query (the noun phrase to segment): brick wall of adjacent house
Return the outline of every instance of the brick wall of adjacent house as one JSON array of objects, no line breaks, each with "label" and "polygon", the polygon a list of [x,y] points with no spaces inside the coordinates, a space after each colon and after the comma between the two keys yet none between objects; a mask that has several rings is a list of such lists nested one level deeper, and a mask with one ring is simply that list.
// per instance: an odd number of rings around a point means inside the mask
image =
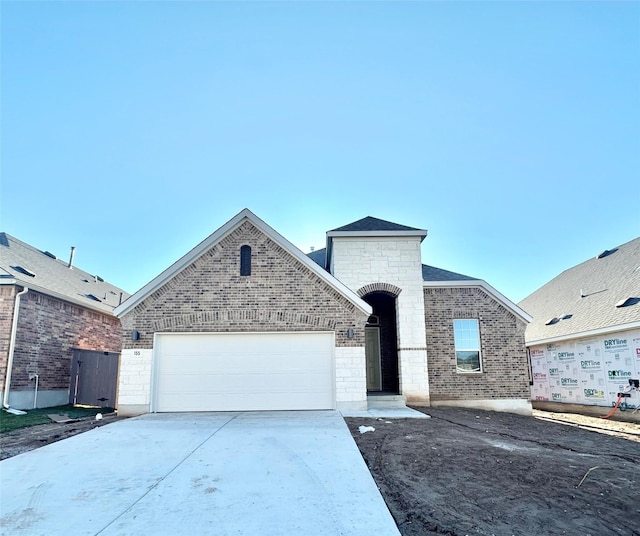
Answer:
[{"label": "brick wall of adjacent house", "polygon": [[[525,322],[516,316],[482,289],[461,287],[457,288],[424,288],[425,316],[429,368],[430,396],[432,401],[487,399],[528,399],[530,395],[529,372],[524,339]],[[457,373],[456,366],[453,319],[479,319],[483,371],[479,373]]]},{"label": "brick wall of adjacent house", "polygon": [[[325,281],[319,275],[249,222],[245,221],[122,317],[124,349],[153,349],[153,334],[158,332],[248,332],[301,331],[334,331],[336,348],[364,348],[364,327],[367,317],[348,299]],[[357,368],[354,360],[338,361],[351,370],[338,371],[336,390],[339,400],[363,399],[367,394],[364,382],[340,379],[355,375],[358,367],[364,372],[364,355]],[[244,245],[251,246],[251,276],[240,276],[240,248]],[[127,397],[129,391],[145,392],[146,387],[142,385],[124,384],[121,377],[120,396]],[[138,376],[137,382],[150,383],[150,378]],[[139,331],[140,339],[135,341],[131,337],[133,331]],[[353,327],[354,337],[348,339],[346,331]],[[138,404],[146,404],[141,398]]]},{"label": "brick wall of adjacent house", "polygon": [[[69,389],[72,348],[116,352],[120,352],[122,337],[120,321],[115,317],[92,311],[31,290],[21,297],[11,385],[11,390],[33,390],[35,381],[29,379],[29,372],[39,374],[39,389],[43,391]],[[5,302],[10,301],[13,309],[13,300],[3,294],[0,303],[0,322],[4,316],[4,309],[9,306]]]},{"label": "brick wall of adjacent house", "polygon": [[3,382],[0,386],[0,390],[4,389],[4,382],[8,357],[9,347],[14,305],[16,290],[16,286],[0,286],[0,380]]}]

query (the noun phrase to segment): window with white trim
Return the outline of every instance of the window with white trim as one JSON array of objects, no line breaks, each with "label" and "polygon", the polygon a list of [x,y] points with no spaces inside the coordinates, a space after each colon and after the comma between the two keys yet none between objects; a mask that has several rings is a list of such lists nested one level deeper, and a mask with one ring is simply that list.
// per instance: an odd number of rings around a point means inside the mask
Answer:
[{"label": "window with white trim", "polygon": [[454,319],[454,335],[456,359],[456,370],[461,373],[478,372],[482,372],[480,339],[479,328],[479,323],[477,319]]}]

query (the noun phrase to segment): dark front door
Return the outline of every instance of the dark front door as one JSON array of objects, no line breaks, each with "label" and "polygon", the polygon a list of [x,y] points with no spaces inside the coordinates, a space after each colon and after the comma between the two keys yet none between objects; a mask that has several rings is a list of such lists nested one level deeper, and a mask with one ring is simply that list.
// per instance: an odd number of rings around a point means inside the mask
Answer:
[{"label": "dark front door", "polygon": [[[396,297],[384,292],[374,292],[364,296],[363,299],[373,307],[373,318],[377,326],[369,331],[365,331],[365,351],[367,359],[367,390],[372,391],[382,391],[386,393],[399,393],[396,310]],[[379,378],[375,376],[375,343],[373,339],[374,330],[378,332]],[[375,384],[381,387],[369,387]],[[370,371],[374,376],[370,377]],[[370,330],[368,325],[366,330]]]},{"label": "dark front door", "polygon": [[74,349],[71,367],[71,378],[69,404],[73,404],[115,408],[116,402],[116,389],[119,353]]},{"label": "dark front door", "polygon": [[380,342],[380,332],[379,327],[365,327],[365,344],[366,364],[367,368],[366,372],[367,386],[367,391],[382,391],[381,361]]}]

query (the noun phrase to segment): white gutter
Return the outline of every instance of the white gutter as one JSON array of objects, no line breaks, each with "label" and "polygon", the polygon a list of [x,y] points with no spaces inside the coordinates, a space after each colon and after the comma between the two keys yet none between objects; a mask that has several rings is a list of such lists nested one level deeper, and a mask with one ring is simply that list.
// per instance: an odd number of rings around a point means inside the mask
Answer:
[{"label": "white gutter", "polygon": [[20,301],[21,296],[25,294],[29,291],[29,288],[25,286],[22,291],[17,294],[15,298],[12,324],[7,365],[3,401],[3,406],[6,410],[10,409],[8,401],[9,399],[9,394],[12,372],[16,336]]},{"label": "white gutter", "polygon": [[427,230],[415,229],[415,230],[377,231],[328,231],[326,234],[327,237],[387,237],[410,236],[418,236],[423,239],[427,236],[428,232]]}]

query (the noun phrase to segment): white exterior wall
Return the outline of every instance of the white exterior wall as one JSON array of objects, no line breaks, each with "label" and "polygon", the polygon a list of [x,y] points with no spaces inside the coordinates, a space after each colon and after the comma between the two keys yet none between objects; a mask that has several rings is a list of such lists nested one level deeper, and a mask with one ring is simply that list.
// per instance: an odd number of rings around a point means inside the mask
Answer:
[{"label": "white exterior wall", "polygon": [[358,410],[367,408],[366,379],[366,368],[365,347],[335,347],[336,387],[336,402],[337,409],[349,409]]},{"label": "white exterior wall", "polygon": [[373,283],[388,283],[403,289],[396,302],[398,334],[398,349],[400,390],[407,400],[416,404],[429,402],[423,286],[422,276],[421,243],[420,237],[333,237],[333,247],[330,270],[332,274],[344,284],[356,292],[365,285]]},{"label": "white exterior wall", "polygon": [[137,415],[149,412],[150,408],[151,381],[152,359],[153,349],[123,349],[120,358],[117,401],[118,415]]},{"label": "white exterior wall", "polygon": [[[604,406],[612,406],[617,400],[617,393],[628,387],[628,379],[640,379],[640,330],[628,330],[590,337],[532,346],[529,348],[533,375],[532,400],[539,401]],[[628,406],[640,407],[640,392],[633,391],[631,397],[626,399]]]}]

